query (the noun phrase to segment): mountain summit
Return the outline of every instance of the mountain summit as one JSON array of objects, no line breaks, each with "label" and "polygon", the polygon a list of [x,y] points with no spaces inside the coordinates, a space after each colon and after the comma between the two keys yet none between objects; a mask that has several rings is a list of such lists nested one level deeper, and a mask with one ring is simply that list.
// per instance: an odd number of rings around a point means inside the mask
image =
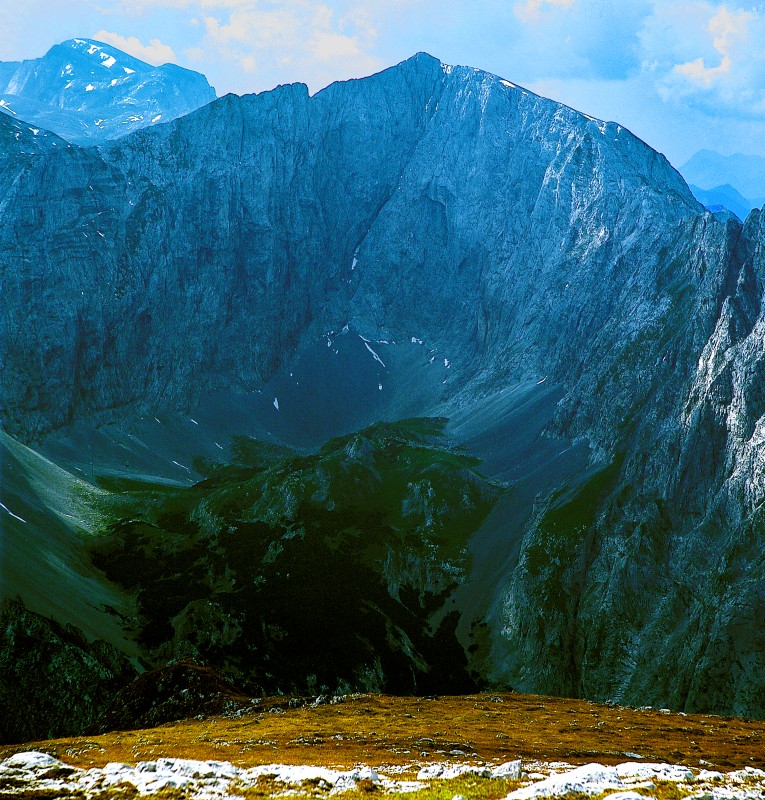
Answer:
[{"label": "mountain summit", "polygon": [[0,110],[51,131],[72,142],[86,144],[117,138],[137,129],[182,116],[215,99],[215,92],[203,75],[171,64],[154,67],[109,45],[89,39],[73,39],[54,46],[41,59],[0,63]]}]

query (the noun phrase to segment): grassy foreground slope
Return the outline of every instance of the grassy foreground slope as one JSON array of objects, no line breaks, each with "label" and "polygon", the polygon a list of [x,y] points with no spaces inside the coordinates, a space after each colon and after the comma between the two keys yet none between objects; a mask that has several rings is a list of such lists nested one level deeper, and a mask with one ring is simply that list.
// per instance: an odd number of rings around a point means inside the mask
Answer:
[{"label": "grassy foreground slope", "polygon": [[189,720],[150,729],[0,747],[0,759],[25,750],[40,749],[79,767],[101,766],[114,761],[129,764],[166,757],[228,761],[242,767],[279,763],[348,767],[360,763],[379,766],[425,761],[478,759],[488,762],[514,759],[614,764],[638,758],[722,770],[750,766],[765,769],[765,722],[703,715],[668,714],[655,709],[638,710],[567,699],[504,693],[422,698],[370,695],[348,696],[340,702],[293,707],[287,698],[269,698],[256,702],[246,714]]}]

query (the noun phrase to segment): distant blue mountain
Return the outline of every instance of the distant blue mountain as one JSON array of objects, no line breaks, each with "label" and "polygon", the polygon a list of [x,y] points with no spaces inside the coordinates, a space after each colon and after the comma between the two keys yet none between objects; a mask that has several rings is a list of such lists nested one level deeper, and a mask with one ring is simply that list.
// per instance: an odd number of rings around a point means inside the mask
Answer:
[{"label": "distant blue mountain", "polygon": [[718,211],[722,208],[729,210],[741,220],[745,220],[752,209],[763,206],[763,198],[751,199],[743,197],[732,185],[726,184],[709,189],[703,189],[691,183],[690,188],[695,198],[711,211]]},{"label": "distant blue mountain", "polygon": [[721,206],[733,212],[743,220],[753,208],[761,208],[765,202],[765,157],[738,154],[724,156],[714,151],[702,150],[697,153],[682,166],[679,170],[690,186],[697,200],[711,210],[715,210],[715,206]]},{"label": "distant blue mountain", "polygon": [[134,130],[182,116],[215,99],[216,93],[203,75],[171,64],[154,67],[109,45],[86,39],[73,39],[54,46],[42,58],[17,62],[0,62],[0,111],[55,133],[71,142],[89,144],[117,138]]}]

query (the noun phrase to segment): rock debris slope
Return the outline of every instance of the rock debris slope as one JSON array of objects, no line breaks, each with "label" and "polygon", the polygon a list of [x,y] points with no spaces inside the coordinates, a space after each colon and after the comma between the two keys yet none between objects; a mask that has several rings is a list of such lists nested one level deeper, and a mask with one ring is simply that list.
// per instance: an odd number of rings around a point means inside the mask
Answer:
[{"label": "rock debris slope", "polygon": [[[472,540],[473,572],[454,595],[463,620],[458,631],[484,677],[520,689],[702,710],[765,715],[765,603],[762,580],[763,413],[762,219],[754,212],[744,226],[704,212],[669,162],[617,124],[597,121],[479,70],[447,66],[422,53],[376,76],[333,85],[311,98],[301,84],[258,95],[223,98],[170,124],[138,132],[98,149],[40,146],[32,153],[2,116],[0,256],[4,303],[1,325],[3,422],[10,434],[57,448],[82,421],[121,426],[152,409],[207,413],[240,405],[250,426],[300,445],[368,423],[418,414],[450,417],[453,432],[509,490]],[[321,408],[312,429],[298,409]]]}]

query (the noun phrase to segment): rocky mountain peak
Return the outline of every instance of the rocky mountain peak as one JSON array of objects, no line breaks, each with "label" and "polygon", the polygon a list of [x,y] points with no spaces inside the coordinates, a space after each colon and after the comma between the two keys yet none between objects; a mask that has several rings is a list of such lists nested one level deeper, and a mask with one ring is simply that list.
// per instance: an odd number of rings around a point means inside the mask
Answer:
[{"label": "rocky mountain peak", "polygon": [[70,141],[85,144],[116,138],[137,129],[179,117],[214,99],[216,93],[201,74],[170,64],[154,67],[110,45],[93,40],[77,38],[54,46],[42,58],[18,62],[0,63],[0,109],[18,118],[52,131]]}]

